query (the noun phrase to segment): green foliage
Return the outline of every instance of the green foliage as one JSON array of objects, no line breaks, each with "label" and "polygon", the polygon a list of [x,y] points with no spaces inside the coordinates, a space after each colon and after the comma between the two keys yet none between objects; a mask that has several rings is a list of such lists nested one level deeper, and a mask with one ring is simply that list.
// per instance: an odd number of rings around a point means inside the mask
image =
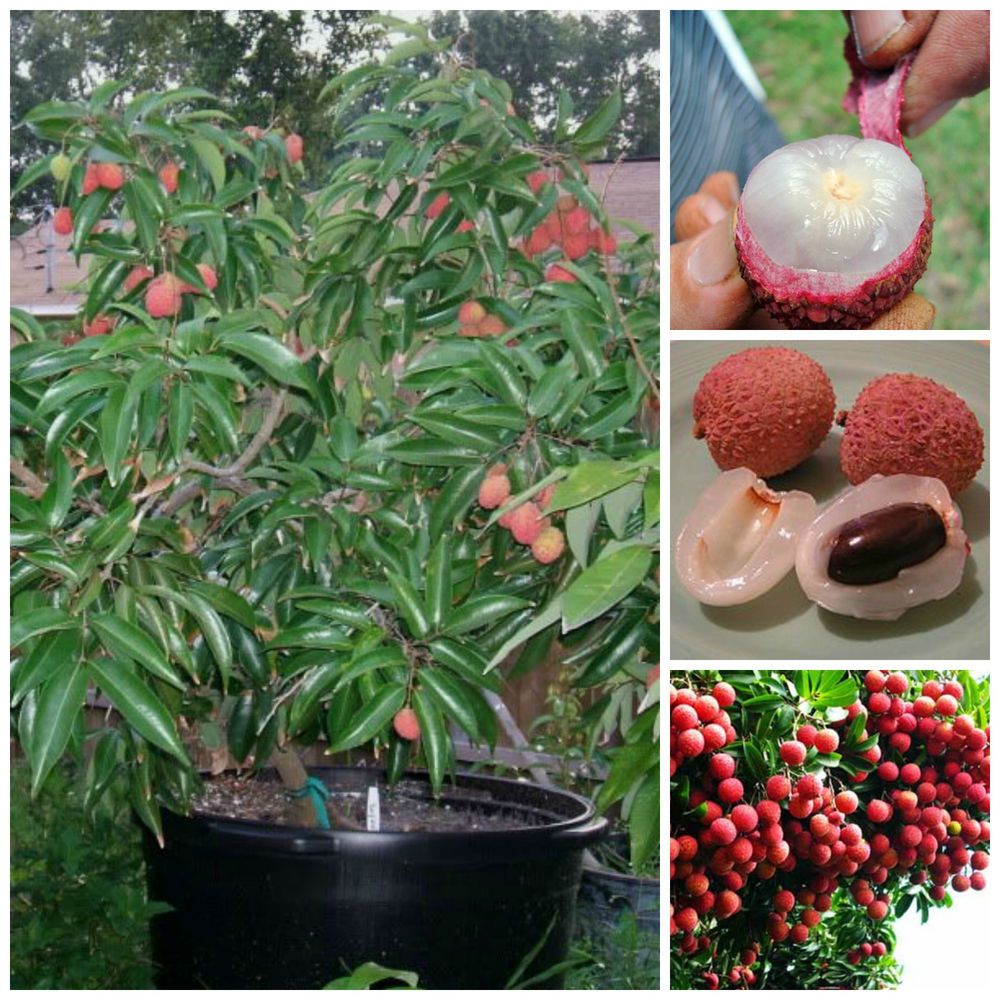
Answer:
[{"label": "green foliage", "polygon": [[572,958],[579,963],[568,973],[565,985],[566,990],[658,990],[660,985],[659,942],[657,938],[642,931],[638,925],[634,914],[629,910],[624,910],[608,940],[600,942],[578,941],[573,945]]},{"label": "green foliage", "polygon": [[139,830],[120,800],[107,800],[90,823],[86,820],[80,784],[71,768],[55,768],[42,795],[30,800],[28,768],[16,762],[11,771],[11,989],[152,989],[147,919],[166,908],[146,901]]},{"label": "green foliage", "polygon": [[[391,748],[399,770],[411,750],[391,738],[392,714],[411,704],[421,721],[421,753],[437,790],[455,765],[449,723],[492,748],[497,726],[482,690],[496,687],[499,661],[556,625],[570,643],[586,635],[581,675],[634,680],[656,648],[658,480],[651,422],[659,345],[655,247],[642,231],[617,251],[618,267],[592,251],[568,264],[577,281],[545,281],[545,262],[523,254],[521,240],[568,194],[607,232],[610,223],[581,163],[605,143],[619,101],[613,93],[582,123],[562,108],[556,147],[542,147],[531,123],[509,111],[510,88],[487,74],[445,62],[437,77],[415,71],[412,58],[436,59],[443,46],[418,27],[383,62],[358,66],[325,86],[335,148],[371,147],[376,155],[351,157],[308,199],[278,129],[248,135],[211,94],[199,88],[125,95],[117,84],[101,88],[85,102],[46,101],[24,118],[37,140],[64,149],[74,165],[62,193],[76,218],[72,247],[91,269],[82,323],[106,316],[113,330],[64,345],[65,328],[17,312],[11,319],[23,342],[11,350],[12,450],[22,487],[13,491],[12,637],[17,728],[39,787],[62,750],[80,735],[82,693],[91,683],[120,710],[118,735],[92,796],[120,783],[143,820],[159,835],[157,804],[183,810],[198,782],[190,756],[222,745],[220,725],[232,752],[262,766],[277,744],[326,736],[332,749]],[[505,511],[554,484],[548,515],[564,525],[568,551],[544,566],[496,523]],[[151,318],[143,285],[124,287],[137,266],[183,283],[175,316]],[[505,462],[515,497],[490,517],[473,505],[487,468]],[[458,307],[474,298],[506,328],[498,337],[459,336]],[[120,191],[82,189],[87,164],[119,163],[126,177]],[[165,192],[156,169],[169,160],[181,168],[177,193]],[[633,638],[623,659],[612,645],[627,622]],[[525,179],[544,168],[549,181],[535,194]],[[93,223],[112,215],[125,225],[99,232]],[[206,287],[206,265],[219,283]]]}]

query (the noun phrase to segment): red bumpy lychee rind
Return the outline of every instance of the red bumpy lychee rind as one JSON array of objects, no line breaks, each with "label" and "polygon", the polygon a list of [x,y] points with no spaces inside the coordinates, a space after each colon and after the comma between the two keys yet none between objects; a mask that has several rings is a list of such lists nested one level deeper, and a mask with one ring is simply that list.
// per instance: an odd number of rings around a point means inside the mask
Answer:
[{"label": "red bumpy lychee rind", "polygon": [[420,735],[420,729],[418,717],[412,708],[405,707],[397,712],[393,719],[393,727],[397,734],[403,739],[410,741],[416,740]]},{"label": "red bumpy lychee rind", "polygon": [[742,198],[737,211],[735,242],[740,271],[757,304],[789,329],[862,329],[906,297],[925,271],[931,248],[933,218],[930,199],[925,190],[925,214],[917,233],[906,249],[887,265],[872,275],[836,274],[799,269],[778,264],[770,259],[746,223]]},{"label": "red bumpy lychee rind", "polygon": [[953,496],[971,484],[983,462],[984,452],[983,431],[974,413],[956,393],[928,378],[911,374],[889,374],[876,379],[866,385],[851,410],[837,417],[845,429],[840,450],[841,469],[852,484],[862,483],[875,474],[889,475],[905,473],[940,479]]},{"label": "red bumpy lychee rind", "polygon": [[720,469],[749,468],[762,477],[777,475],[798,465],[812,454],[824,439],[832,426],[835,407],[833,387],[823,368],[811,358],[793,349],[784,347],[762,347],[748,349],[729,356],[714,366],[702,379],[693,399],[694,435],[705,440],[712,457]]}]

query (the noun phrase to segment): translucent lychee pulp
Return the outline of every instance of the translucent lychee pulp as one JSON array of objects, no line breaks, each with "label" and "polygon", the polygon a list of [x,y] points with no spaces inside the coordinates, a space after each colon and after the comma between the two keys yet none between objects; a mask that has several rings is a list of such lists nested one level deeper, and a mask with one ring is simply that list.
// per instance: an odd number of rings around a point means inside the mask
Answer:
[{"label": "translucent lychee pulp", "polygon": [[768,257],[775,263],[798,269],[841,274],[869,274],[887,266],[914,241],[925,213],[925,190],[921,173],[902,149],[884,141],[833,135],[791,144],[769,155],[751,172],[742,198],[745,221]]}]

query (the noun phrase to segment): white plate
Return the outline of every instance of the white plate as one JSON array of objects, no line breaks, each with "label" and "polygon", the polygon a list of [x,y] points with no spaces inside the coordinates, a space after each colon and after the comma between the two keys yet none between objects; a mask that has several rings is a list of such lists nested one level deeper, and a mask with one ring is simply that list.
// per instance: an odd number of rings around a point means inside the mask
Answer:
[{"label": "white plate", "polygon": [[[700,380],[715,363],[732,353],[768,342],[675,341],[671,345],[670,484],[671,659],[877,659],[882,660],[987,659],[989,655],[988,542],[989,518],[989,347],[974,341],[921,342],[893,341],[798,342],[773,340],[802,351],[824,366],[836,392],[837,411],[850,408],[865,383],[889,372],[910,372],[932,378],[960,394],[976,415],[987,434],[986,460],[972,485],[956,497],[972,547],[961,586],[947,598],[911,609],[895,622],[864,621],[827,612],[806,599],[793,571],[771,592],[744,605],[728,608],[703,606],[680,585],[673,564],[673,543],[698,497],[719,472],[704,443],[692,437],[692,400]],[[806,490],[822,505],[849,485],[840,469],[838,457],[841,430],[836,424],[818,451],[797,469],[768,481],[773,488]]]}]

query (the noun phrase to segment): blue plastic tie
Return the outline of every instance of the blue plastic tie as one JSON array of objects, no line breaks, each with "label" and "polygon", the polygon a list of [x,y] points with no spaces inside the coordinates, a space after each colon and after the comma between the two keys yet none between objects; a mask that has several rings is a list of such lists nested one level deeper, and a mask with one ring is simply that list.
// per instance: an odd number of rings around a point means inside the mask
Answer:
[{"label": "blue plastic tie", "polygon": [[303,788],[291,791],[292,798],[302,798],[310,795],[315,810],[318,826],[324,829],[331,829],[329,818],[325,805],[325,801],[330,795],[329,789],[322,781],[315,777],[310,777]]}]

